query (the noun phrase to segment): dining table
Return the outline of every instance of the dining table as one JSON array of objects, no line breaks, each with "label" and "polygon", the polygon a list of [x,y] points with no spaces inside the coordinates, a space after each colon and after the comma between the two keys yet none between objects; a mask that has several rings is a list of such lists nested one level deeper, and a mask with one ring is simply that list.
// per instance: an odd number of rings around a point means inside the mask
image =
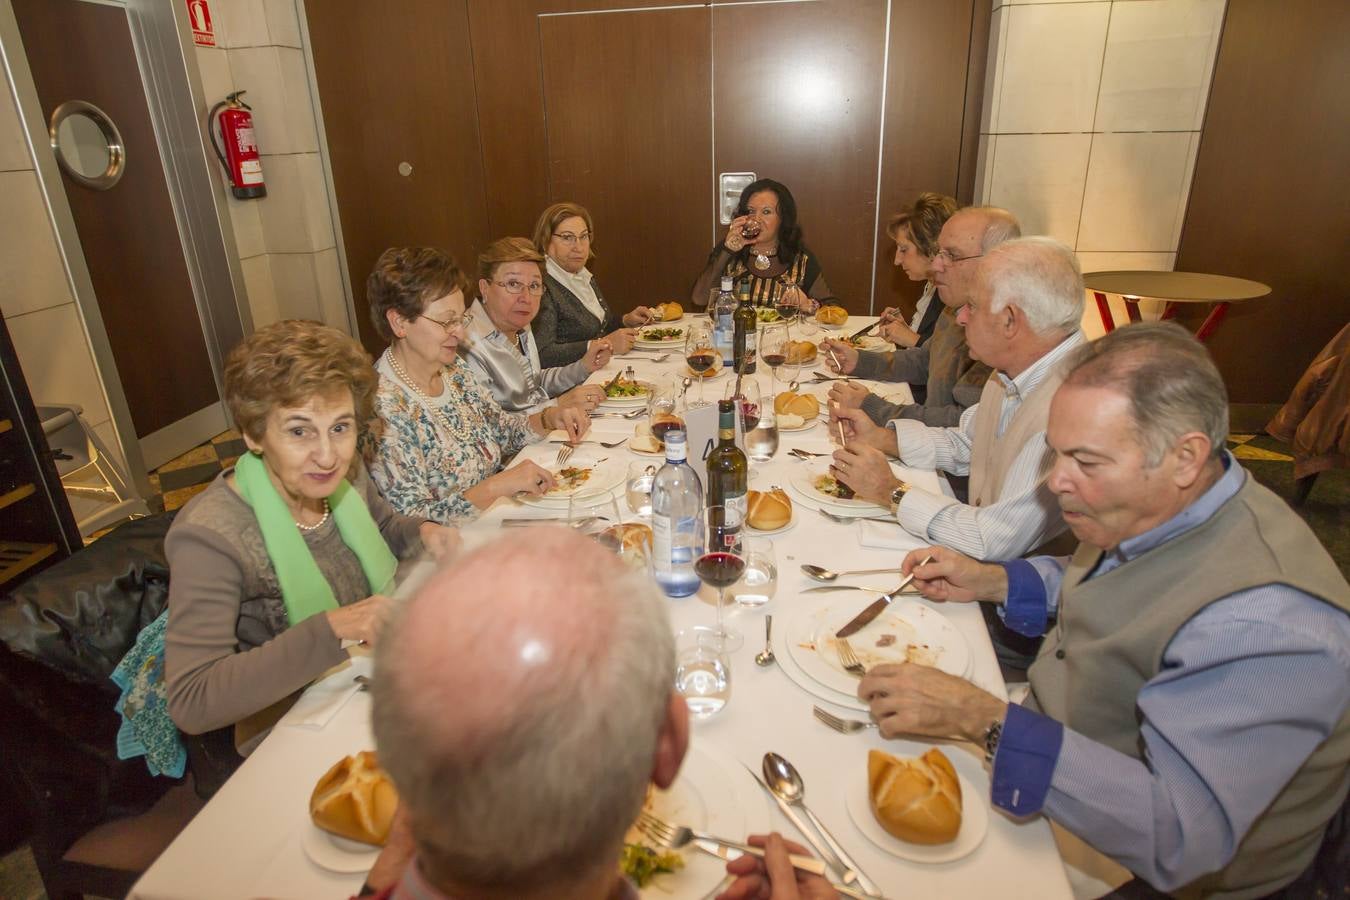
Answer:
[{"label": "dining table", "polygon": [[[766,753],[776,753],[793,763],[803,779],[806,804],[886,898],[1071,898],[1072,894],[1051,830],[1044,818],[1015,819],[992,807],[983,751],[960,741],[882,738],[873,726],[847,735],[830,729],[813,715],[813,705],[846,719],[867,721],[864,705],[814,679],[808,639],[824,609],[838,616],[860,611],[879,595],[863,590],[807,593],[822,586],[801,572],[806,563],[837,570],[893,568],[894,573],[840,578],[835,584],[894,589],[904,552],[927,543],[890,522],[833,521],[801,490],[802,472],[817,471],[829,458],[798,459],[789,449],[829,455],[840,438],[823,419],[798,431],[780,433],[778,450],[768,461],[750,461],[750,489],[786,485],[794,506],[792,522],[778,533],[750,536],[771,542],[778,580],[771,600],[756,608],[728,606],[726,624],[745,638],[730,656],[730,698],[717,714],[693,722],[690,749],[673,791],[680,794],[682,822],[734,839],[771,829],[811,846],[755,777]],[[374,850],[361,861],[342,856],[310,821],[308,802],[315,783],[343,756],[375,748],[370,726],[371,698],[354,679],[372,671],[372,659],[356,647],[349,660],[315,683],[136,884],[129,896],[143,900],[190,898],[346,898],[357,893]],[[869,750],[911,757],[940,746],[961,777],[965,824],[955,848],[904,846],[868,821],[867,780]],[[907,595],[902,600],[961,647],[960,674],[1002,699],[1007,695],[981,613],[975,604],[942,604]],[[506,499],[461,528],[466,546],[501,538],[526,542],[531,528],[503,528],[503,519],[564,519],[566,508]],[[644,898],[711,897],[722,886],[723,861],[688,848],[685,871],[661,877],[641,893]],[[682,343],[672,342],[668,350],[641,344],[634,352],[614,358],[589,380],[604,384],[630,365],[640,380],[655,383],[679,378],[685,368]],[[666,601],[673,630],[714,624],[716,595],[705,587],[693,595]],[[595,417],[585,441],[627,442],[645,418]],[[625,464],[644,459],[659,467],[661,460],[627,447],[582,443],[576,453]],[[809,320],[794,326],[794,336],[813,341],[858,330],[875,319],[853,315],[842,328],[824,330]],[[831,382],[817,381],[815,373],[832,376],[819,359],[799,372],[800,389],[826,399]],[[527,446],[519,456],[553,466],[560,444],[547,440]],[[773,616],[775,663],[757,666],[767,615]],[[929,491],[946,490],[937,472],[905,470],[910,482]],[[704,383],[708,401],[721,397],[735,374],[724,371]],[[899,402],[913,401],[905,384],[868,384]],[[753,378],[771,403],[771,375],[763,364]],[[626,520],[639,521],[617,485],[614,504]],[[686,393],[686,403],[697,403],[697,384]]]}]

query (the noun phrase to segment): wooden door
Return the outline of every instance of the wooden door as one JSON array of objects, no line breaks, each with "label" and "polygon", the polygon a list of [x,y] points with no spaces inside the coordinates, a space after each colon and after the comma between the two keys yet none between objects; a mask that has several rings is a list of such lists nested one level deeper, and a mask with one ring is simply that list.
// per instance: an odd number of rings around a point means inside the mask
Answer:
[{"label": "wooden door", "polygon": [[712,203],[712,167],[710,111],[711,65],[706,8],[683,8],[539,17],[539,28],[548,167],[548,195],[553,200],[572,199],[587,207],[595,223],[597,261],[593,264],[606,297],[620,309],[674,299],[683,302],[693,278],[690,267],[707,251],[706,226]]},{"label": "wooden door", "polygon": [[[159,432],[158,446],[165,447],[164,430],[219,404],[220,399],[169,193],[124,7],[73,0],[13,0],[13,7],[45,118],[67,100],[85,100],[105,111],[123,135],[127,160],[124,177],[109,190],[92,190],[61,174],[136,434],[142,440]],[[180,445],[170,457],[212,436],[187,430],[172,436]],[[193,423],[222,420],[199,416]]]}]

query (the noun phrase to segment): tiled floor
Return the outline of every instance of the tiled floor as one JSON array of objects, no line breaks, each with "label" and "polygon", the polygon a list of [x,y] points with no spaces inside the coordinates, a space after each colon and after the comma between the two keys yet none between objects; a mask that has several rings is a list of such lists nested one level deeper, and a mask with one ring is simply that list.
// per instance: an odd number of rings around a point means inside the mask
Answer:
[{"label": "tiled floor", "polygon": [[246,449],[245,443],[237,432],[231,430],[218,435],[208,443],[195,448],[155,470],[150,476],[151,483],[159,493],[148,501],[152,509],[159,511],[179,509],[208,485],[223,468],[233,463]]}]

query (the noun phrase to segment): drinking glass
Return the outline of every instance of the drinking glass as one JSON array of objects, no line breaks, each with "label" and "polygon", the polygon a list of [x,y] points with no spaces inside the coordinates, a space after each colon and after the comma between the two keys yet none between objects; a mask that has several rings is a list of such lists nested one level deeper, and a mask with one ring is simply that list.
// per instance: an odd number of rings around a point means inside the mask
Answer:
[{"label": "drinking glass", "polygon": [[680,403],[681,387],[679,381],[673,377],[661,383],[653,384],[647,403],[648,422],[652,435],[663,444],[666,433],[676,428],[684,428],[685,424],[680,414]]},{"label": "drinking glass", "polygon": [[776,592],[777,580],[777,569],[773,542],[769,539],[745,537],[743,541],[744,556],[746,561],[745,571],[738,582],[731,589],[732,598],[739,606],[752,609],[761,607],[770,601]]},{"label": "drinking glass", "polygon": [[651,495],[654,478],[657,466],[650,462],[636,461],[629,464],[625,486],[626,503],[632,512],[642,518],[649,518],[652,512],[652,502]]},{"label": "drinking glass", "polygon": [[716,622],[716,633],[722,640],[727,651],[734,651],[743,644],[743,638],[739,633],[727,628],[724,622],[724,608],[726,600],[726,588],[737,582],[745,570],[745,561],[742,550],[740,513],[734,514],[730,521],[727,516],[727,509],[721,505],[711,505],[703,513],[706,538],[703,553],[695,562],[695,572],[703,583],[717,589],[718,595]]},{"label": "drinking glass", "polygon": [[800,310],[795,298],[794,290],[797,286],[793,279],[785,275],[780,277],[778,292],[775,297],[775,307],[784,321],[789,324],[798,317]]},{"label": "drinking glass", "polygon": [[579,533],[594,538],[609,527],[619,524],[622,520],[616,499],[612,492],[602,492],[579,497],[575,494],[568,497],[567,525]]},{"label": "drinking glass", "polygon": [[751,377],[742,378],[738,389],[735,380],[729,381],[725,389],[723,399],[737,400],[737,423],[741,430],[743,437],[759,425],[761,417],[761,394],[758,382]]},{"label": "drinking glass", "polygon": [[779,368],[786,363],[791,342],[788,323],[784,322],[777,322],[767,325],[762,329],[759,340],[759,357],[771,370],[771,396],[776,395],[776,386]]},{"label": "drinking glass", "polygon": [[719,361],[719,355],[715,345],[712,321],[696,317],[687,325],[684,354],[689,369],[697,374],[699,383],[699,395],[697,403],[701,406],[705,405],[704,394],[703,373],[717,365]]},{"label": "drinking glass", "polygon": [[716,631],[705,626],[696,626],[678,631],[675,637],[677,659],[675,688],[684,698],[691,716],[698,721],[714,715],[726,706],[731,694],[731,670],[727,647]]}]

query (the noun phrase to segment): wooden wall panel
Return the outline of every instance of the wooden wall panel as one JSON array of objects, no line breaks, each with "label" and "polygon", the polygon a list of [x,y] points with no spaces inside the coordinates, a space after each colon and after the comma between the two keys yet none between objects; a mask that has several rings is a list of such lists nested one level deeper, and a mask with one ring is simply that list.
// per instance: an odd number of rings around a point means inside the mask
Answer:
[{"label": "wooden wall panel", "polygon": [[1350,317],[1350,195],[1345,186],[1345,162],[1350,156],[1350,84],[1344,76],[1350,69],[1350,5],[1340,0],[1290,0],[1284,3],[1229,3],[1175,269],[1219,273],[1259,280],[1274,288],[1267,298],[1236,305],[1209,342],[1235,403],[1282,404],[1309,362]]},{"label": "wooden wall panel", "polygon": [[972,175],[962,174],[968,165],[972,173],[978,142],[990,9],[984,0],[893,0],[884,130],[883,171],[878,201],[881,213],[876,232],[875,311],[893,305],[911,313],[923,286],[909,280],[893,262],[895,246],[884,230],[891,215],[913,203],[920,192],[937,191],[970,203]]},{"label": "wooden wall panel", "polygon": [[540,31],[550,198],[575,198],[589,209],[595,222],[597,264],[605,294],[621,309],[661,300],[684,299],[690,279],[690,261],[706,250],[703,233],[712,197],[710,100],[711,88],[707,11],[689,8],[604,14],[540,17]]},{"label": "wooden wall panel", "polygon": [[[886,0],[822,0],[814,3],[774,5],[717,5],[713,13],[715,171],[749,171],[784,182],[794,193],[807,244],[821,262],[830,287],[851,311],[867,313],[871,288],[886,14]],[[725,232],[721,226],[707,240],[704,255]],[[702,259],[691,261],[695,273]]]},{"label": "wooden wall panel", "polygon": [[[378,255],[390,245],[429,245],[444,248],[471,274],[478,250],[491,238],[481,154],[466,0],[403,0],[396,16],[388,6],[355,0],[307,0],[307,16],[347,258],[362,341],[373,352],[383,347],[369,320],[364,283]],[[397,170],[402,161],[413,167],[407,178]]]}]

